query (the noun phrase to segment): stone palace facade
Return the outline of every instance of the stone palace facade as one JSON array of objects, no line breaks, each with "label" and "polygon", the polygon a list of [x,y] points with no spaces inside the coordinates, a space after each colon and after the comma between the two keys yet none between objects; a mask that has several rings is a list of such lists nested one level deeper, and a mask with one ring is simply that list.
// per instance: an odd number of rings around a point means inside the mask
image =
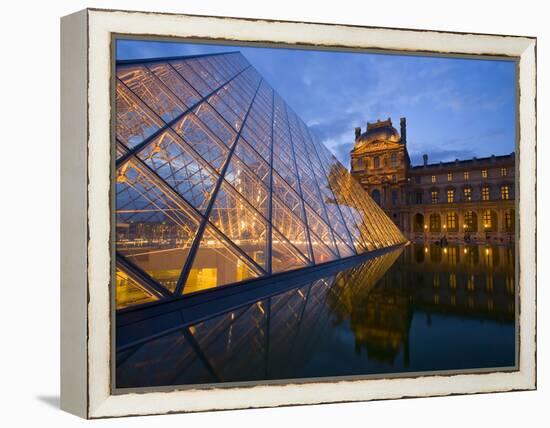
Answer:
[{"label": "stone palace facade", "polygon": [[515,220],[515,153],[503,155],[435,163],[428,163],[428,155],[423,155],[423,165],[412,165],[407,149],[406,118],[400,118],[400,134],[389,119],[367,124],[367,130],[362,133],[360,128],[355,128],[355,145],[351,152],[351,172],[363,187],[384,210],[411,241],[438,241],[442,239],[452,242],[463,242],[501,244],[514,242]]}]

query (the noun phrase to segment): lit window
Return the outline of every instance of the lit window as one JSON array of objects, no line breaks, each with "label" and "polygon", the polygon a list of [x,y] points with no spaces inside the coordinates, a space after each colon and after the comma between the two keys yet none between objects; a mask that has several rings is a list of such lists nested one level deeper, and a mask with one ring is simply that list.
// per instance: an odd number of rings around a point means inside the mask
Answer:
[{"label": "lit window", "polygon": [[509,198],[509,187],[508,185],[505,185],[501,186],[501,199],[504,200],[508,200]]},{"label": "lit window", "polygon": [[487,178],[488,176],[488,172],[485,168],[483,171],[482,169],[482,176],[483,178]]},{"label": "lit window", "polygon": [[489,210],[485,210],[483,214],[484,228],[487,231],[491,231],[492,229],[492,220],[491,211]]},{"label": "lit window", "polygon": [[447,202],[449,203],[453,203],[454,201],[454,190],[452,189],[448,189],[447,192]]},{"label": "lit window", "polygon": [[447,177],[448,181],[452,181],[453,177],[453,174],[452,173],[448,173]]},{"label": "lit window", "polygon": [[469,178],[469,173],[470,172],[466,171],[462,174],[464,175],[464,180],[468,180]]},{"label": "lit window", "polygon": [[485,186],[483,187],[482,188],[482,199],[483,201],[487,201],[490,200],[490,196],[489,187]]},{"label": "lit window", "polygon": [[464,201],[471,201],[472,197],[471,196],[471,188],[469,187],[465,187],[464,190]]},{"label": "lit window", "polygon": [[437,176],[433,175],[431,177],[431,182],[434,183],[436,182],[436,177]]},{"label": "lit window", "polygon": [[453,212],[449,213],[448,212],[446,218],[447,230],[452,231],[456,231],[457,229],[457,214]]},{"label": "lit window", "polygon": [[432,204],[436,204],[438,203],[439,193],[438,191],[432,191],[431,194],[431,198]]},{"label": "lit window", "polygon": [[507,175],[507,169],[506,167],[502,167],[500,170],[500,173],[501,177],[506,177]]}]

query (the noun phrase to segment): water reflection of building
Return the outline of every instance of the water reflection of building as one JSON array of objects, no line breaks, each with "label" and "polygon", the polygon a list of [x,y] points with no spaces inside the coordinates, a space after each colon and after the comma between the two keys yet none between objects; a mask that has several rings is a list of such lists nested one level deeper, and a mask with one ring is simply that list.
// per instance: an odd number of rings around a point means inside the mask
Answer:
[{"label": "water reflection of building", "polygon": [[[124,387],[166,385],[270,379],[283,379],[304,377],[323,343],[341,329],[353,332],[355,352],[388,367],[387,371],[408,370],[410,356],[411,326],[415,313],[428,323],[434,314],[510,324],[514,323],[514,256],[511,247],[455,246],[445,250],[435,246],[412,245],[402,250],[394,251],[333,275],[313,281],[278,295],[272,296],[193,325],[182,325],[180,329],[117,351],[117,386]],[[338,354],[342,349],[330,349],[334,359],[322,367],[322,374],[332,376],[347,374],[346,367],[339,365]]]},{"label": "water reflection of building", "polygon": [[[514,265],[514,248],[506,246],[451,245],[445,248],[435,245],[421,245],[415,244],[406,249],[402,257],[375,287],[359,288],[361,292],[354,295],[352,299],[347,299],[348,305],[339,304],[334,307],[337,319],[350,318],[358,349],[363,345],[371,356],[391,363],[401,350],[405,365],[408,360],[408,349],[409,331],[413,311],[424,311],[428,313],[450,314],[513,323],[515,310]],[[345,288],[341,293],[346,294]]]},{"label": "water reflection of building", "polygon": [[[389,261],[392,265],[395,260],[388,259],[383,264],[376,266],[363,266],[342,276],[336,284],[336,292],[330,295],[328,302],[336,324],[349,321],[354,334],[356,351],[360,353],[362,348],[366,349],[369,357],[392,363],[403,345],[408,343],[408,336],[412,313],[408,295],[400,290],[389,290],[384,286],[387,281],[386,276],[378,274],[377,269],[386,267]],[[405,364],[407,357],[407,352],[405,352]],[[396,257],[401,253],[395,253]],[[381,280],[381,284],[376,283]]]},{"label": "water reflection of building", "polygon": [[410,240],[423,241],[437,240],[444,236],[451,241],[462,241],[504,243],[514,241],[515,219],[514,199],[515,195],[515,154],[428,164],[428,155],[424,155],[424,165],[411,166],[406,137],[406,119],[401,117],[401,135],[392,125],[391,119],[367,124],[367,130],[362,134],[360,128],[356,128],[354,148],[351,152],[351,171],[363,187],[394,221]]},{"label": "water reflection of building", "polygon": [[427,311],[431,311],[481,317],[489,319],[513,322],[515,313],[515,261],[514,248],[510,246],[451,245],[445,248],[435,245],[413,245],[411,251],[406,253],[407,275],[406,280],[415,284],[414,302],[417,307]]},{"label": "water reflection of building", "polygon": [[167,300],[204,290],[336,261],[405,242],[402,234],[323,144],[316,142],[306,125],[246,59],[238,52],[220,54],[124,61],[118,61],[116,68],[116,196],[117,308],[126,308],[163,299]]}]

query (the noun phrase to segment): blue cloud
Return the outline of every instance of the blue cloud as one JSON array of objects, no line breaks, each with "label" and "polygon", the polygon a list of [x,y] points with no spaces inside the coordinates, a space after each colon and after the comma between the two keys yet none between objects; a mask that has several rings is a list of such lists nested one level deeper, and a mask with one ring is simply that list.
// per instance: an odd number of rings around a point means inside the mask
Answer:
[{"label": "blue cloud", "polygon": [[515,65],[513,61],[448,58],[272,48],[268,48],[124,40],[117,43],[117,58],[122,59],[196,54],[240,50],[245,56],[311,128],[313,134],[333,151],[344,164],[349,165],[349,151],[353,144],[355,127],[365,128],[366,122],[391,117],[398,128],[399,117],[407,117],[408,147],[414,163],[420,162],[422,153],[429,153],[432,161],[444,161],[475,156],[479,157],[513,152],[515,144],[515,76]]}]

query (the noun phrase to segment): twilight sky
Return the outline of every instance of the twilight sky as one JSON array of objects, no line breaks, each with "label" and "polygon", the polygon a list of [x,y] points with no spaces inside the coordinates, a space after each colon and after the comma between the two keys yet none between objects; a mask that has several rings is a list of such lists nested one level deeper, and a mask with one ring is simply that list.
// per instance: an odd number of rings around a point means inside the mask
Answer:
[{"label": "twilight sky", "polygon": [[399,117],[406,117],[408,148],[413,165],[422,163],[422,153],[428,153],[430,163],[435,162],[512,153],[515,145],[515,63],[511,61],[481,60],[361,53],[180,43],[120,40],[117,44],[117,59],[131,59],[209,53],[239,50],[306,123],[321,142],[331,149],[344,165],[349,166],[349,152],[353,146],[355,127],[360,126],[364,132],[366,123],[391,117],[394,127],[399,130]]}]

